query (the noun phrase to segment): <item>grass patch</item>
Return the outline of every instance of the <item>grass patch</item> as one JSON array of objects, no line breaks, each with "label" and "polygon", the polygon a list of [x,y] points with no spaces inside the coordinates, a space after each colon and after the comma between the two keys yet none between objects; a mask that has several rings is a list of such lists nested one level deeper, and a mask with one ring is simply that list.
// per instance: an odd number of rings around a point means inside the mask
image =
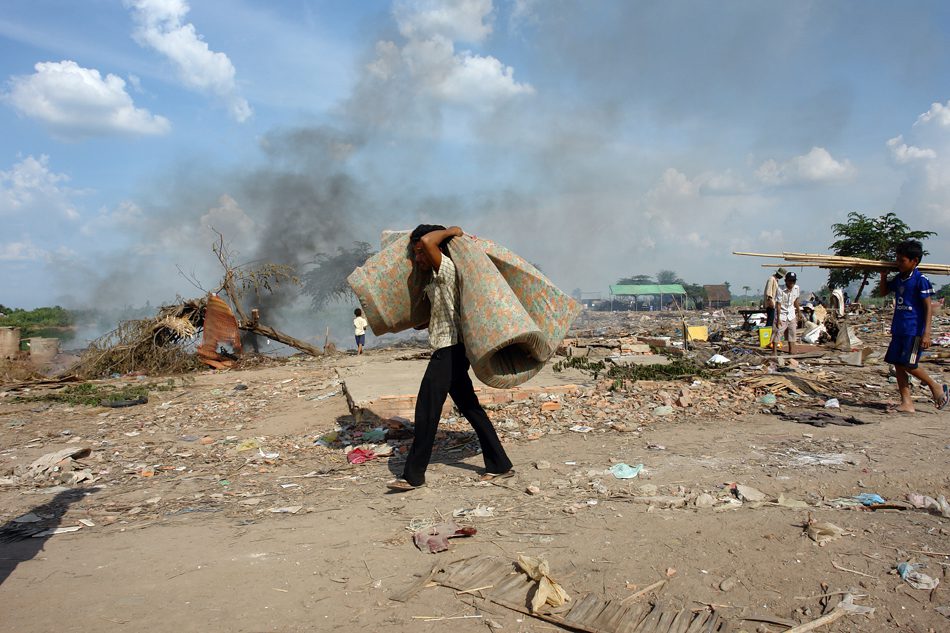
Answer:
[{"label": "grass patch", "polygon": [[702,367],[687,359],[677,358],[665,365],[656,364],[619,366],[599,360],[593,361],[583,357],[570,357],[557,362],[551,367],[556,373],[568,368],[576,369],[590,375],[596,380],[602,376],[613,381],[612,390],[621,389],[628,383],[643,380],[659,381],[664,380],[675,380],[692,377],[706,378],[709,374]]},{"label": "grass patch", "polygon": [[[68,385],[64,389],[35,395],[20,396],[14,399],[15,402],[54,402],[74,405],[99,406],[102,401],[113,402],[136,399],[148,396],[151,387],[147,385],[130,385],[119,387],[108,385],[101,385],[89,382],[72,385]],[[166,390],[159,386],[158,390]]]}]

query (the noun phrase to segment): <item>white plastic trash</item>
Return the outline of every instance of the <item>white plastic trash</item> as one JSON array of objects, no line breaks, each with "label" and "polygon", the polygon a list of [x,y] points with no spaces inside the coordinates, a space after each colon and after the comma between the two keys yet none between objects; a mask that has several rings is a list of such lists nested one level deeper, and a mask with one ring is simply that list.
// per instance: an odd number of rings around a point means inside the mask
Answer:
[{"label": "white plastic trash", "polygon": [[717,365],[726,364],[731,360],[724,356],[719,354],[715,354],[707,360],[707,364]]}]

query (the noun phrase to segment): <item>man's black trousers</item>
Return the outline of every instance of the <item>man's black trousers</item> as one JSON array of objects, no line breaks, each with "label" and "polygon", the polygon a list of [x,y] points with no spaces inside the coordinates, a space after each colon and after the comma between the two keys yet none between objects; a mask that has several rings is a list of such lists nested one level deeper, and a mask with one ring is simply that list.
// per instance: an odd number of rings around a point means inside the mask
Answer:
[{"label": "man's black trousers", "polygon": [[460,344],[435,350],[432,354],[418,393],[415,411],[415,436],[406,461],[403,478],[412,485],[421,485],[425,480],[425,472],[431,457],[438,424],[447,395],[451,396],[457,408],[473,427],[480,443],[487,473],[503,473],[510,470],[512,466],[488,417],[478,400],[468,373],[469,363],[466,357],[464,345]]}]

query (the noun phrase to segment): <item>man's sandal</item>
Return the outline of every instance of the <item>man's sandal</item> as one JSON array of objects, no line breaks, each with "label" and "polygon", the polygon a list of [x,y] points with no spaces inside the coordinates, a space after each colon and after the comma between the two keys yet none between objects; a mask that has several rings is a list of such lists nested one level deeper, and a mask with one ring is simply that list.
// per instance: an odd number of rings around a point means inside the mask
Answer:
[{"label": "man's sandal", "polygon": [[425,486],[425,483],[418,485],[413,485],[407,481],[402,479],[397,479],[387,483],[386,485],[388,489],[394,492],[405,492],[417,489]]},{"label": "man's sandal", "polygon": [[937,407],[938,410],[944,410],[950,403],[950,388],[947,384],[943,384],[943,398],[941,402]]},{"label": "man's sandal", "polygon": [[504,479],[511,478],[516,472],[512,469],[511,469],[503,473],[491,473],[485,472],[479,479],[480,481],[485,482],[489,482],[500,479]]}]

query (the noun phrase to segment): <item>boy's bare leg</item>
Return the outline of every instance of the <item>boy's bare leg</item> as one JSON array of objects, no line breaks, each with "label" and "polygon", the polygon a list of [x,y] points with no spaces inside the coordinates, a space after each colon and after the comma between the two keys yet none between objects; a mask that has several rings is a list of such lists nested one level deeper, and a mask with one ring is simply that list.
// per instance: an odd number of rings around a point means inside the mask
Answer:
[{"label": "boy's bare leg", "polygon": [[896,375],[901,402],[895,411],[911,413],[915,412],[915,410],[911,396],[908,374],[906,367],[902,365],[895,365]]},{"label": "boy's bare leg", "polygon": [[918,367],[912,370],[909,370],[910,375],[914,376],[926,384],[930,388],[935,405],[939,407],[943,400],[944,396],[942,387],[922,368],[918,366]]}]

